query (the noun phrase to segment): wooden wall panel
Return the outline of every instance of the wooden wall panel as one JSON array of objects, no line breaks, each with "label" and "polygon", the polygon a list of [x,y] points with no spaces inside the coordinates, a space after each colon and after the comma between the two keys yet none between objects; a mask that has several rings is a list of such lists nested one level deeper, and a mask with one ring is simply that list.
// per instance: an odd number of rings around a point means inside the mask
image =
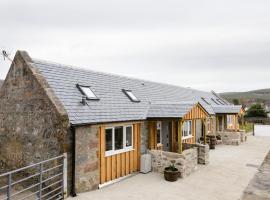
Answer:
[{"label": "wooden wall panel", "polygon": [[126,153],[122,153],[121,156],[121,176],[125,176],[125,162],[126,164],[125,157],[126,159],[125,154]]},{"label": "wooden wall panel", "polygon": [[122,155],[118,154],[116,156],[116,163],[117,169],[116,178],[122,177],[121,176],[121,156]]},{"label": "wooden wall panel", "polygon": [[202,119],[207,117],[210,115],[198,104],[194,106],[188,113],[184,115],[183,119],[185,120],[198,119]]},{"label": "wooden wall panel", "polygon": [[149,134],[149,149],[155,149],[157,148],[156,143],[157,145],[156,130],[156,122],[154,121],[149,121],[149,128],[148,126]]},{"label": "wooden wall panel", "polygon": [[109,181],[114,180],[123,176],[125,176],[131,173],[140,169],[140,137],[141,125],[142,124],[138,123],[133,125],[133,144],[134,150],[121,153],[110,156],[105,157],[105,127],[101,126],[99,130],[99,135],[100,143],[99,141],[100,147],[99,145],[100,167],[100,183],[102,184]]},{"label": "wooden wall panel", "polygon": [[100,182],[101,184],[105,182],[106,180],[106,168],[105,164],[106,166],[105,153],[105,131],[104,127],[100,127],[99,130],[99,134],[100,148],[99,152],[100,158]]}]

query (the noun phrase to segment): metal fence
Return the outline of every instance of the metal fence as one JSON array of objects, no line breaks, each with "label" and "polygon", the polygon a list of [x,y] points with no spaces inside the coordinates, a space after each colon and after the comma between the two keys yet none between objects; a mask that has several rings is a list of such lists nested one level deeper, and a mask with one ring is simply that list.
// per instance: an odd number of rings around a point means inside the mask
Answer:
[{"label": "metal fence", "polygon": [[2,178],[2,184],[4,181],[5,184],[0,185],[0,200],[56,200],[65,199],[67,192],[67,155],[63,153],[63,155],[52,158],[41,162],[8,172],[0,175],[0,181]]}]

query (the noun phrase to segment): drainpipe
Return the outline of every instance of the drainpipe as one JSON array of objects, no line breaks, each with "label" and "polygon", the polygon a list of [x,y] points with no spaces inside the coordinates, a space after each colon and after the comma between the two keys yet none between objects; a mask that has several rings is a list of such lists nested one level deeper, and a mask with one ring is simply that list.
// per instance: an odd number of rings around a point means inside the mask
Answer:
[{"label": "drainpipe", "polygon": [[76,168],[75,170],[76,165],[75,160],[76,162],[76,140],[75,127],[72,125],[71,124],[70,131],[71,129],[72,139],[72,176],[71,191],[71,195],[72,197],[76,197],[77,196],[76,192],[75,181],[75,174]]}]

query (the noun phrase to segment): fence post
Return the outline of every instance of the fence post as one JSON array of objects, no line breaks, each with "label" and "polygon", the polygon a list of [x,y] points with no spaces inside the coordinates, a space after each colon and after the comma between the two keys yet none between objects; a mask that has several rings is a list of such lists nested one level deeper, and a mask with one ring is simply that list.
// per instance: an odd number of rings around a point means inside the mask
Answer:
[{"label": "fence post", "polygon": [[42,198],[42,181],[43,177],[42,179],[43,167],[43,163],[40,163],[40,175],[39,180],[40,182],[39,187],[39,200],[43,199]]},{"label": "fence post", "polygon": [[10,174],[12,173],[8,174],[8,183],[7,196],[7,200],[10,200],[11,192],[12,176],[11,175],[13,174]]},{"label": "fence post", "polygon": [[67,198],[67,153],[64,153],[63,156],[63,198]]}]

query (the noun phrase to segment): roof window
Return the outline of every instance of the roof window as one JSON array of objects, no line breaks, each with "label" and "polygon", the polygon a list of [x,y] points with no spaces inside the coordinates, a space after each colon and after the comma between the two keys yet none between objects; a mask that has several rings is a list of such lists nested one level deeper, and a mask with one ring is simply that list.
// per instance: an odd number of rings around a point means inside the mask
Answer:
[{"label": "roof window", "polygon": [[122,91],[126,94],[129,99],[134,102],[140,102],[140,100],[133,94],[132,90],[127,90],[123,89]]},{"label": "roof window", "polygon": [[205,98],[201,97],[201,98],[206,104],[210,105],[210,104]]},{"label": "roof window", "polygon": [[220,104],[225,105],[220,99],[216,99]]},{"label": "roof window", "polygon": [[215,104],[220,105],[217,101],[212,98],[211,99]]},{"label": "roof window", "polygon": [[98,98],[95,94],[90,87],[91,86],[85,86],[77,84],[77,86],[80,91],[83,95],[85,95],[88,100],[98,100]]}]

